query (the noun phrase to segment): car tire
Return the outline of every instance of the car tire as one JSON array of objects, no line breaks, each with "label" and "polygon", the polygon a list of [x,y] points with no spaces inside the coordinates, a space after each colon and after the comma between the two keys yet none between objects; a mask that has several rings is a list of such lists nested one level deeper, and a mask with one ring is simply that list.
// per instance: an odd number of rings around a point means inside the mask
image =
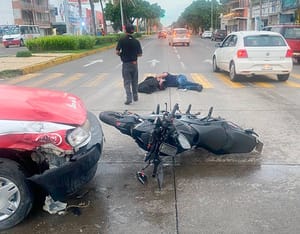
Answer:
[{"label": "car tire", "polygon": [[187,46],[190,46],[190,43],[187,43]]},{"label": "car tire", "polygon": [[230,80],[234,82],[238,80],[238,75],[236,73],[235,66],[234,62],[231,62],[230,66],[229,73]]},{"label": "car tire", "polygon": [[213,72],[219,72],[220,70],[218,66],[217,65],[216,58],[214,55],[213,60],[213,64],[212,62],[213,68]]},{"label": "car tire", "polygon": [[290,74],[279,74],[278,73],[277,78],[279,81],[284,81],[288,80]]},{"label": "car tire", "polygon": [[26,217],[30,211],[32,207],[33,202],[33,198],[32,193],[28,184],[26,181],[26,177],[19,164],[11,160],[7,159],[0,159],[0,230],[4,230],[12,227],[16,225],[22,221]]}]

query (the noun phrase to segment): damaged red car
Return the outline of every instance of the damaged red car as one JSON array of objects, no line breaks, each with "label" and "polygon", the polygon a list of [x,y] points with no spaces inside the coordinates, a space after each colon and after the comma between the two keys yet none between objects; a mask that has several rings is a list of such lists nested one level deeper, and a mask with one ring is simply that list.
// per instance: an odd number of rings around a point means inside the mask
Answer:
[{"label": "damaged red car", "polygon": [[0,230],[11,228],[23,220],[30,212],[34,199],[34,189],[38,188],[43,190],[55,200],[63,200],[67,196],[76,192],[93,178],[96,172],[98,161],[102,153],[104,136],[100,122],[95,115],[87,110],[82,100],[76,96],[66,92],[8,85],[0,85],[0,202]]}]

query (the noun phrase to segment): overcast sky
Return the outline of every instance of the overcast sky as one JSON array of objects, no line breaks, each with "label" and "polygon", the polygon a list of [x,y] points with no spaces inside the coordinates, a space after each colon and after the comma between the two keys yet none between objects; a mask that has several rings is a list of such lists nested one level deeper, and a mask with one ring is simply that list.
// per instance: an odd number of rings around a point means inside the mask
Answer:
[{"label": "overcast sky", "polygon": [[192,0],[146,0],[150,3],[157,3],[161,8],[165,10],[165,17],[163,18],[161,18],[161,22],[164,26],[168,26],[169,25],[178,19],[178,18],[185,9],[187,7],[194,1]]}]

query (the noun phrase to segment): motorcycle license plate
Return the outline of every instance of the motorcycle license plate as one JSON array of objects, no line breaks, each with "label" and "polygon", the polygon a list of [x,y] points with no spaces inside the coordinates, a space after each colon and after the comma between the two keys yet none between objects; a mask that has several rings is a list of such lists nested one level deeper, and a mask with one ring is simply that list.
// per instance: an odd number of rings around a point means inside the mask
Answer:
[{"label": "motorcycle license plate", "polygon": [[177,153],[177,147],[164,143],[163,142],[160,146],[159,151],[164,154],[171,156],[175,156]]},{"label": "motorcycle license plate", "polygon": [[259,141],[258,142],[256,146],[255,149],[258,153],[261,153],[263,148],[263,143]]}]

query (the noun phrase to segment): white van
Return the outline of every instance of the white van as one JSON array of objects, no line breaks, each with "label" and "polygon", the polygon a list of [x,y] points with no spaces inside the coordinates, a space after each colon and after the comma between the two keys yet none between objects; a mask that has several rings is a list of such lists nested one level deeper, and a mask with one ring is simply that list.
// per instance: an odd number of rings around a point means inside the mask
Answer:
[{"label": "white van", "polygon": [[25,41],[28,39],[36,38],[41,36],[40,31],[40,29],[38,25],[13,25],[11,26],[6,28],[6,29],[3,33],[2,44],[3,42],[4,47],[8,48],[11,45],[23,46],[25,45]]}]

